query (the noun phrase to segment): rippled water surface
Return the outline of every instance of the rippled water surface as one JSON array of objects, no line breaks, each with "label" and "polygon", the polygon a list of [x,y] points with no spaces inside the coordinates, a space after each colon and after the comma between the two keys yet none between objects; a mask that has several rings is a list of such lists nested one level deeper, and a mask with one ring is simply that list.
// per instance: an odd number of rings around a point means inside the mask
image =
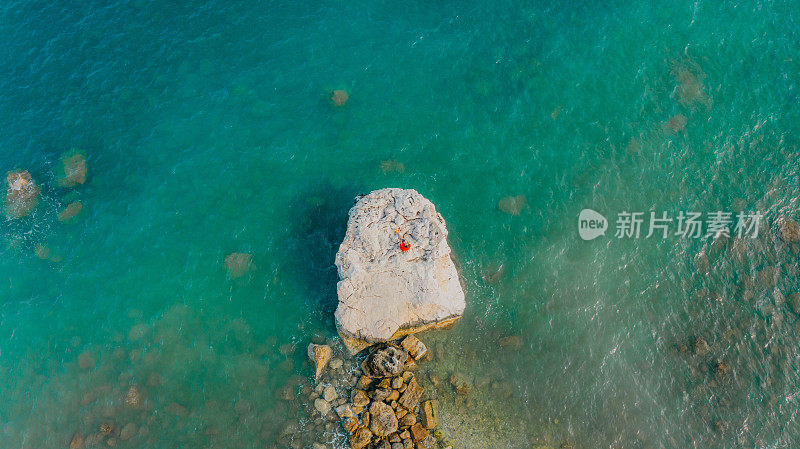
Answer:
[{"label": "rippled water surface", "polygon": [[[42,189],[42,202],[31,216],[0,223],[0,446],[10,448],[67,448],[74,433],[96,434],[101,423],[137,426],[133,438],[115,441],[118,447],[269,448],[342,443],[335,429],[324,433],[307,418],[303,399],[290,399],[312,376],[304,352],[311,338],[334,339],[335,271],[333,261],[354,195],[389,186],[414,188],[433,201],[446,220],[467,293],[468,313],[453,329],[424,336],[435,357],[420,369],[422,379],[463,375],[474,388],[468,399],[454,393],[447,382],[427,388],[442,401],[442,432],[459,448],[505,447],[648,448],[799,447],[800,336],[791,294],[799,291],[797,247],[775,237],[778,217],[798,217],[800,9],[793,1],[689,2],[527,2],[489,1],[397,3],[188,1],[46,2],[20,0],[0,4],[0,169],[27,169]],[[621,211],[763,211],[766,223],[758,239],[615,238],[612,231],[588,243],[577,236],[577,215],[589,207],[613,219]],[[59,189],[55,174],[62,153],[75,149],[87,156],[88,176],[84,185]],[[222,261],[231,252],[252,253],[253,272],[229,280]],[[57,213],[74,200],[84,206],[72,222],[58,222]],[[334,107],[327,99],[333,88],[350,92],[345,107]],[[139,407],[123,403],[131,384],[142,393]]]}]

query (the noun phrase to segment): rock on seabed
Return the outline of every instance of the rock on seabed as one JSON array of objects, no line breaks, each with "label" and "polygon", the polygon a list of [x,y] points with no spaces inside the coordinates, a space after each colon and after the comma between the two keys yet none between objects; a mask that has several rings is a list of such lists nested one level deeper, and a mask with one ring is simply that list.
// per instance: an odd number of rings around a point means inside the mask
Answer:
[{"label": "rock on seabed", "polygon": [[[337,286],[339,303],[335,315],[337,328],[349,351],[355,353],[375,343],[387,341],[424,330],[449,326],[462,316],[465,308],[465,296],[446,239],[448,232],[443,218],[432,203],[413,189],[386,188],[374,191],[357,199],[356,203],[350,211],[346,234],[336,256],[336,263],[340,280]],[[401,238],[411,247],[405,251],[401,250]]]}]

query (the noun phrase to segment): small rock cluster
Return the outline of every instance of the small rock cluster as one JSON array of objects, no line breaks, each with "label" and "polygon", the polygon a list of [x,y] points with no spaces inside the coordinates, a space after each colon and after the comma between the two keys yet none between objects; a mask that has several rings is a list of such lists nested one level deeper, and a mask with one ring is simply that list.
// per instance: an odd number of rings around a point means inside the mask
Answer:
[{"label": "small rock cluster", "polygon": [[[134,422],[129,422],[121,427],[109,420],[103,420],[98,426],[96,432],[90,434],[86,436],[77,431],[72,437],[69,443],[69,449],[81,449],[104,445],[110,447],[114,447],[121,441],[127,441],[138,435],[144,435],[149,431],[145,428],[141,428]],[[125,407],[129,409],[139,409],[142,404],[142,395],[136,386],[130,386],[125,395],[124,400]],[[81,367],[90,365],[85,357]]]},{"label": "small rock cluster", "polygon": [[[433,430],[437,425],[438,402],[434,400],[422,400],[426,389],[420,385],[412,370],[416,369],[416,363],[427,354],[427,347],[416,337],[410,334],[397,344],[387,343],[376,346],[355,371],[347,376],[356,383],[350,386],[349,401],[337,395],[335,389],[330,385],[320,388],[322,396],[314,398],[314,409],[323,416],[329,416],[332,408],[348,435],[350,447],[354,449],[418,449],[439,447],[440,435]],[[320,345],[310,344],[309,357],[316,367],[315,377],[319,378],[320,362],[327,366],[326,352]]]}]

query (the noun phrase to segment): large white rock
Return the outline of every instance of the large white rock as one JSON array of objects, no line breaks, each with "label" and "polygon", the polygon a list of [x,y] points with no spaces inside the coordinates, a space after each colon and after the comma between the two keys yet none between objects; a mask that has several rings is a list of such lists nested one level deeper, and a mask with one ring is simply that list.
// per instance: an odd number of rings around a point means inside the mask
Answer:
[{"label": "large white rock", "polygon": [[[462,316],[465,308],[465,296],[446,240],[447,230],[443,219],[432,203],[413,189],[386,188],[374,191],[358,199],[349,213],[348,228],[335,260],[340,280],[337,286],[339,303],[335,314],[338,331],[351,352],[355,353],[374,343],[390,340],[423,330],[448,326]],[[405,252],[400,249],[401,235],[411,247]]]}]

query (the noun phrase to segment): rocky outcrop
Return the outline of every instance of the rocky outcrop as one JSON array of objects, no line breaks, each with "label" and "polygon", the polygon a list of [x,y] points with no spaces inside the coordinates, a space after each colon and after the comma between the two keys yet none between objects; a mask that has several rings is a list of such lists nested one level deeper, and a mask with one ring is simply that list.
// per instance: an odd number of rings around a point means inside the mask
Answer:
[{"label": "rocky outcrop", "polygon": [[375,350],[365,359],[362,368],[367,375],[371,377],[388,377],[395,376],[403,371],[405,364],[409,357],[408,352],[401,348],[389,345]]},{"label": "rocky outcrop", "polygon": [[310,362],[314,364],[315,372],[315,381],[319,381],[320,377],[330,361],[332,357],[332,350],[330,346],[311,343],[307,349],[307,355]]},{"label": "rocky outcrop", "polygon": [[336,263],[340,280],[337,286],[339,302],[335,315],[338,332],[350,351],[355,353],[375,343],[388,341],[423,330],[449,326],[462,316],[465,308],[465,298],[446,238],[447,232],[444,220],[432,203],[414,190],[388,188],[375,191],[358,199],[350,211],[346,234],[336,256]]},{"label": "rocky outcrop", "polygon": [[39,203],[40,199],[40,188],[33,180],[28,171],[16,171],[8,174],[6,179],[7,187],[5,202],[5,213],[8,218],[20,218],[25,216],[33,211]]}]

